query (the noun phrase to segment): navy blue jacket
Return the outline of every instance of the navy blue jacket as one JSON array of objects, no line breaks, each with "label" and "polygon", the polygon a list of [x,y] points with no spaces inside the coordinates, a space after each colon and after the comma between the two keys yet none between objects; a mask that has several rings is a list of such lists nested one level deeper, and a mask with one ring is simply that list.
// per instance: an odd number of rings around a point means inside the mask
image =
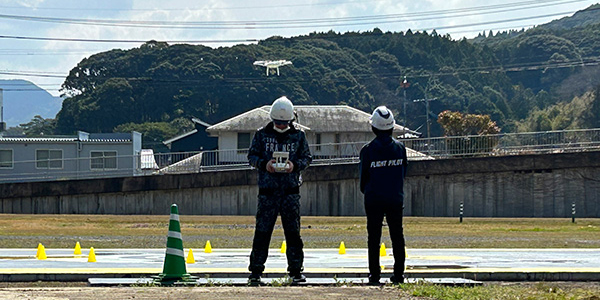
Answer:
[{"label": "navy blue jacket", "polygon": [[403,185],[407,170],[407,158],[406,149],[402,143],[394,139],[388,135],[380,135],[361,148],[359,168],[360,180],[360,190],[365,195],[365,199],[379,199],[383,201],[399,201],[403,202],[404,196]]},{"label": "navy blue jacket", "polygon": [[[290,123],[290,129],[283,133],[279,133],[273,129],[273,123],[269,122],[266,126],[258,130],[253,139],[248,155],[250,165],[257,169],[259,173],[258,180],[258,185],[259,189],[271,189],[296,190],[301,184],[301,179],[300,172],[308,167],[312,160],[312,158],[307,140],[304,132],[296,128]],[[289,160],[293,163],[294,167],[291,173],[267,173],[266,166],[271,159],[274,151],[284,151],[290,153]]]}]

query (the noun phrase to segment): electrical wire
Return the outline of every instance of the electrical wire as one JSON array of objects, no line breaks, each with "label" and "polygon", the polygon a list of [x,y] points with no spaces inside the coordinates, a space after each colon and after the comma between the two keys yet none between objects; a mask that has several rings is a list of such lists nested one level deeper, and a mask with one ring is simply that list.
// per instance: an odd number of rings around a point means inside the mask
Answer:
[{"label": "electrical wire", "polygon": [[[406,76],[414,79],[419,78],[423,79],[432,77],[455,76],[462,74],[489,74],[494,72],[515,73],[513,72],[535,71],[553,69],[580,67],[600,66],[600,57],[587,58],[587,59],[572,61],[558,62],[549,64],[544,63],[521,65],[494,66],[490,67],[460,68],[447,72],[415,73],[410,72],[400,73],[392,73],[376,74],[370,73],[352,74],[354,80],[364,81],[386,79],[394,79]],[[278,78],[274,79],[256,78],[223,78],[216,83],[214,80],[202,79],[191,79],[187,80],[177,79],[170,80],[162,79],[131,77],[110,77],[116,79],[122,79],[134,82],[151,84],[157,86],[171,85],[179,87],[188,85],[197,86],[213,86],[217,84],[221,86],[254,86],[258,84],[273,83],[287,83],[306,84],[318,79],[315,75],[314,77],[301,79],[290,79]],[[65,88],[41,89],[13,88],[5,88],[4,91],[65,91]],[[326,78],[327,80],[336,83],[345,83],[349,80],[343,79]],[[27,74],[23,73],[18,75],[48,77],[50,76],[39,74]],[[1,75],[6,73],[0,72]]]},{"label": "electrical wire", "polygon": [[[387,78],[399,78],[403,76],[407,76],[413,78],[426,78],[434,76],[446,76],[472,73],[485,74],[496,72],[518,72],[577,67],[594,66],[600,65],[600,56],[596,56],[551,63],[541,62],[524,63],[466,68],[457,68],[448,72],[428,72],[416,73],[412,72],[396,73],[355,73],[351,74],[355,80],[363,80]],[[277,78],[267,79],[260,77],[234,77],[224,78],[220,80],[198,79],[162,79],[138,77],[110,77],[112,78],[125,80],[143,83],[143,82],[158,85],[202,85],[213,86],[214,84],[251,85],[268,82],[287,83],[307,83],[317,79],[323,79],[322,77],[312,76],[313,77],[298,79]],[[65,78],[65,76],[57,75],[52,75],[55,73],[32,73],[25,71],[0,71],[0,75],[15,75],[37,77],[44,77]],[[348,81],[329,78],[327,79],[337,83]]]},{"label": "electrical wire", "polygon": [[[49,41],[74,42],[110,43],[144,43],[149,40],[134,40],[112,39],[94,39],[72,38],[41,37],[25,36],[0,35],[0,39],[13,39],[26,40]],[[432,27],[430,27],[415,29],[415,31],[422,31],[461,28],[512,22],[559,16],[570,14],[575,12],[571,11],[572,12],[563,12],[532,16],[507,19],[474,23]],[[255,38],[248,38],[244,39],[232,39],[196,40],[165,40],[159,42],[165,42],[171,44],[181,43],[198,44],[223,43],[254,43],[259,41],[261,39]]]},{"label": "electrical wire", "polygon": [[[533,64],[529,65],[509,66],[499,67],[497,66],[481,70],[456,70],[452,74],[467,72],[491,72],[495,71],[514,72],[554,68],[559,68],[598,65],[598,61],[587,61],[585,62],[570,62],[556,63],[553,65],[546,64],[540,65]],[[0,38],[9,39],[41,40],[48,41],[85,42],[129,43],[145,43],[145,40],[127,40],[105,39],[81,39],[38,37],[0,35]],[[415,31],[450,29],[511,22],[527,20],[552,16],[568,14],[567,12],[559,13],[494,21],[465,24],[417,29]],[[49,73],[30,71],[22,71],[0,70],[0,75],[23,76],[58,78],[64,79],[66,76],[61,73]],[[228,40],[200,40],[178,41],[165,41],[169,43],[252,43],[260,41],[258,39],[232,39]],[[491,5],[455,10],[435,11],[422,13],[422,15],[432,14],[442,12],[449,13],[459,11],[465,12],[471,10],[480,9],[484,7],[497,9],[501,5]],[[355,74],[359,79],[361,76],[382,78],[398,76],[400,74]],[[400,15],[381,15],[379,16],[354,17],[356,21],[360,18],[379,18],[384,19]],[[224,79],[231,80],[237,84],[243,83],[248,80],[240,79]],[[412,77],[440,75],[448,75],[446,74],[432,74],[428,75],[418,74],[413,74]],[[525,4],[538,3],[541,1],[522,1],[517,4]],[[313,37],[307,36],[305,37],[299,37],[294,39],[310,39]],[[581,0],[566,1],[569,2],[580,2]],[[556,5],[557,0],[545,2],[552,2]],[[517,3],[510,3],[503,6],[510,5],[514,5]],[[347,20],[351,18],[336,18]],[[296,20],[299,22],[305,20]],[[558,4],[564,4],[564,2]]]},{"label": "electrical wire", "polygon": [[[314,3],[294,4],[263,5],[261,6],[241,6],[219,7],[186,8],[154,8],[148,9],[140,8],[142,9],[129,8],[125,9],[119,8],[106,8],[102,7],[94,8],[83,8],[61,7],[35,7],[35,10],[45,10],[68,11],[111,11],[124,12],[131,11],[135,12],[162,11],[192,11],[215,10],[259,10],[270,9],[275,10],[283,8],[305,7],[320,6],[328,6],[350,4],[363,4],[375,2],[387,2],[384,0],[360,0],[356,1],[321,2]],[[31,7],[15,6],[0,6],[0,9],[24,9],[31,10]]]},{"label": "electrical wire", "polygon": [[[41,37],[23,36],[0,35],[0,39],[34,40],[35,41],[49,41],[72,42],[79,42],[102,43],[136,43],[136,44],[148,42],[150,40],[114,39],[94,39],[72,38]],[[259,39],[224,39],[220,40],[174,40],[158,41],[161,42],[165,42],[171,44],[179,43],[198,44],[225,43],[254,43],[259,41]]]},{"label": "electrical wire", "polygon": [[[525,1],[526,7],[520,7],[514,3],[447,10],[412,13],[351,17],[333,18],[271,20],[223,21],[186,22],[178,21],[138,21],[126,20],[92,19],[60,18],[12,15],[0,14],[0,18],[16,20],[68,24],[121,27],[176,29],[206,29],[210,30],[223,29],[283,29],[340,26],[373,25],[432,20],[448,18],[454,18],[508,12],[513,12],[517,10],[530,9],[581,2],[586,0],[551,0],[539,5],[539,1]],[[573,11],[568,11],[559,14],[573,13]],[[555,13],[550,16],[559,15]]]}]

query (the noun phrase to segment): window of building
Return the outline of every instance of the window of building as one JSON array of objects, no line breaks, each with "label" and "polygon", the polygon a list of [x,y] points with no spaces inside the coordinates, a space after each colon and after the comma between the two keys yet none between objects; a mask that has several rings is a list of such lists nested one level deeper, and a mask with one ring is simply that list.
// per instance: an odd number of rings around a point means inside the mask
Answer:
[{"label": "window of building", "polygon": [[57,150],[42,149],[38,149],[36,152],[36,169],[63,169],[63,151],[59,149]]},{"label": "window of building", "polygon": [[0,168],[13,168],[13,150],[11,149],[4,149],[0,150]]},{"label": "window of building", "polygon": [[315,140],[316,147],[316,151],[320,151],[321,149],[321,135],[322,134],[318,133],[316,135],[316,142]]},{"label": "window of building", "polygon": [[237,145],[238,153],[240,153],[245,152],[249,147],[250,149],[250,133],[240,132],[237,135]]},{"label": "window of building", "polygon": [[341,137],[339,133],[338,133],[336,134],[335,135],[335,149],[336,151],[340,150]]},{"label": "window of building", "polygon": [[91,170],[100,170],[113,169],[117,169],[117,151],[91,151],[90,154],[91,159],[90,166]]}]

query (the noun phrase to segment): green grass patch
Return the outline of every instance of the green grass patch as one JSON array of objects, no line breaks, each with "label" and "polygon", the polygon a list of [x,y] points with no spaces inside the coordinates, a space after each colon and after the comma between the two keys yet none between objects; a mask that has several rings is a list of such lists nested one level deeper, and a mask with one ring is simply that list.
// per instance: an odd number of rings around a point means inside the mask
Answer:
[{"label": "green grass patch", "polygon": [[586,284],[576,283],[541,283],[516,283],[512,284],[494,283],[489,283],[482,286],[468,287],[456,287],[435,285],[426,283],[412,284],[403,284],[399,287],[414,297],[424,297],[436,299],[459,300],[503,299],[512,300],[521,300],[525,299],[532,300],[544,300],[548,299],[553,300],[581,299],[594,300],[600,300],[599,283]]}]

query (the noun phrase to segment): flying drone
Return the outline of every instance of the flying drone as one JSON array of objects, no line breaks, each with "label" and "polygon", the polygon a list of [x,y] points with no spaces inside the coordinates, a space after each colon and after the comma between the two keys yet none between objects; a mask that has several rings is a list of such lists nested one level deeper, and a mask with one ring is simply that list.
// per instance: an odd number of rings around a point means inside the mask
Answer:
[{"label": "flying drone", "polygon": [[291,61],[285,60],[278,60],[272,61],[268,60],[266,61],[254,61],[253,65],[265,67],[266,69],[266,75],[269,76],[269,71],[275,69],[277,73],[278,77],[280,75],[279,68],[280,67],[287,65],[291,65],[292,63]]}]

